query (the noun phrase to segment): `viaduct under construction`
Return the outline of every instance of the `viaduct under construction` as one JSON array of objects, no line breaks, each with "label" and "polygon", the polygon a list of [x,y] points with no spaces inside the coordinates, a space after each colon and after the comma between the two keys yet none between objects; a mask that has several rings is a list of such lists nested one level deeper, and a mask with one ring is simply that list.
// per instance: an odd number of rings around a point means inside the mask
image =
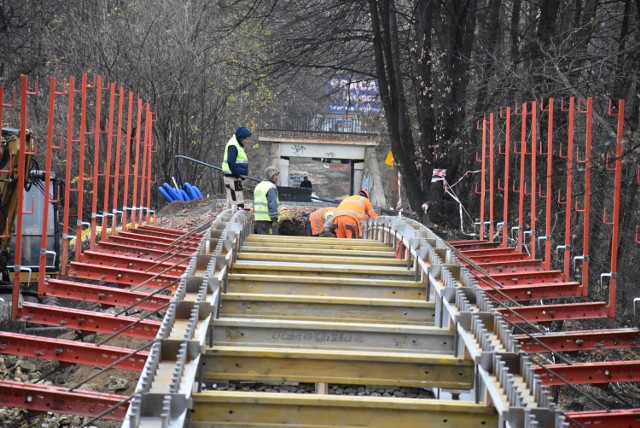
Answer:
[{"label": "viaduct under construction", "polygon": [[[640,382],[640,360],[575,361],[576,352],[640,347],[640,332],[635,328],[553,331],[547,327],[553,322],[615,318],[621,199],[623,195],[624,101],[612,101],[607,111],[595,115],[591,99],[544,100],[488,113],[479,121],[477,237],[463,241],[447,241],[420,223],[402,216],[382,216],[364,223],[364,240],[253,235],[253,218],[245,211],[224,210],[217,218],[191,231],[162,228],[151,205],[153,152],[153,107],[123,87],[84,75],[61,84],[52,78],[46,91],[49,109],[46,133],[30,139],[29,101],[35,91],[25,76],[16,92],[0,87],[0,122],[9,115],[16,118],[13,144],[5,144],[1,171],[6,196],[15,187],[15,220],[3,211],[3,248],[14,247],[11,304],[7,316],[22,323],[101,334],[99,343],[54,339],[35,334],[0,331],[0,353],[96,367],[100,373],[118,368],[140,374],[132,395],[109,394],[83,389],[83,382],[67,387],[8,379],[0,380],[0,407],[83,416],[90,421],[107,420],[129,427],[288,426],[323,427],[634,427],[640,426],[640,408],[613,408],[580,390],[581,386]],[[45,160],[41,181],[44,197],[34,246],[39,268],[37,275],[24,267],[25,217],[37,209],[23,189],[37,175],[29,165],[34,157]],[[611,253],[609,271],[599,274],[604,300],[592,298],[589,231],[594,221],[604,221],[610,238],[599,251]],[[433,391],[433,399],[329,393],[331,385],[406,387]],[[604,162],[611,171],[610,204],[597,219],[590,199],[592,162]],[[314,385],[313,394],[245,390],[214,390],[211,384],[237,381],[289,385],[305,383]],[[590,410],[566,411],[558,406],[551,390],[558,385],[574,389],[590,404]],[[613,124],[609,157],[595,160],[591,154],[593,129],[608,120]],[[61,204],[62,242],[52,248],[49,205]],[[65,176],[54,178],[64,184],[53,190],[51,168],[53,151],[62,151],[67,158]],[[57,300],[98,303],[96,311],[50,303]],[[38,302],[21,300],[26,281],[36,285]],[[554,115],[562,115],[566,140],[554,139]],[[136,339],[136,347],[112,346],[110,340],[126,337]],[[571,230],[583,226],[584,242],[572,242]],[[561,189],[552,188],[554,174],[561,174],[567,184]],[[91,212],[83,212],[84,198],[91,198]],[[58,261],[59,276],[45,273]],[[510,218],[511,206],[518,206],[518,217]],[[561,145],[562,165],[553,155]],[[584,191],[574,192],[578,181]]]}]

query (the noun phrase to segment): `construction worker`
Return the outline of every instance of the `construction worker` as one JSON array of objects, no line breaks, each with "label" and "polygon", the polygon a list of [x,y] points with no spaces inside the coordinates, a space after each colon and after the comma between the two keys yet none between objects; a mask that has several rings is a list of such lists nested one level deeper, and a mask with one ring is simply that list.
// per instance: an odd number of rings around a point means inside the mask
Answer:
[{"label": "construction worker", "polygon": [[369,200],[369,193],[365,190],[360,190],[358,194],[350,196],[344,199],[335,211],[334,216],[332,220],[336,227],[336,236],[339,238],[361,238],[363,225],[366,218],[374,218],[378,216]]},{"label": "construction worker", "polygon": [[254,201],[253,205],[255,222],[256,233],[263,234],[278,235],[279,207],[279,201],[277,185],[279,179],[280,171],[274,167],[270,166],[265,169],[265,174],[266,180],[261,181],[254,189]]},{"label": "construction worker", "polygon": [[306,221],[306,232],[307,236],[328,236],[333,235],[332,228],[333,224],[331,220],[334,214],[335,207],[327,207],[316,210],[310,213]]},{"label": "construction worker", "polygon": [[307,176],[304,176],[303,180],[301,182],[299,187],[302,188],[307,188],[311,190],[312,190],[312,183],[308,178]]},{"label": "construction worker", "polygon": [[244,149],[244,142],[253,134],[245,127],[239,127],[226,144],[222,166],[224,183],[226,189],[227,199],[227,206],[231,207],[235,204],[238,209],[244,209],[244,202],[242,180],[249,174],[249,168],[248,159]]}]

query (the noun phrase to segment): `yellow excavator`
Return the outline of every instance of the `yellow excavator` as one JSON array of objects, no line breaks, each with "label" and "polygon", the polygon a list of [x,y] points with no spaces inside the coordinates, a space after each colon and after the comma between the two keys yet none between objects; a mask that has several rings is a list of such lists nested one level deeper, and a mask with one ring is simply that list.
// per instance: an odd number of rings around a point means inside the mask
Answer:
[{"label": "yellow excavator", "polygon": [[[23,191],[24,203],[22,234],[21,269],[20,274],[22,283],[26,284],[25,293],[31,294],[36,290],[30,290],[29,285],[36,285],[39,275],[39,260],[41,252],[42,222],[45,199],[44,179],[46,172],[38,169],[37,163],[33,157],[34,138],[30,130],[26,130],[26,138],[24,171],[25,183],[23,189],[18,189],[19,165],[20,129],[2,128],[0,143],[0,293],[11,293],[12,281],[10,272],[14,270],[15,261],[15,221],[18,211],[18,192]],[[53,277],[59,275],[60,230],[57,211],[60,200],[60,182],[52,177],[50,188],[49,219],[47,227],[46,275]]]}]

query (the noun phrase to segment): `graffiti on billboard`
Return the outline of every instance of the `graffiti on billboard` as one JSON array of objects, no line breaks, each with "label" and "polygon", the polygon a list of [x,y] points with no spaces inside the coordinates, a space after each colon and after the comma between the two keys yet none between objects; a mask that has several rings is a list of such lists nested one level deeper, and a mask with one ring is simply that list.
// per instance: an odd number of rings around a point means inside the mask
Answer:
[{"label": "graffiti on billboard", "polygon": [[336,77],[330,80],[327,90],[328,98],[327,107],[330,113],[337,114],[375,114],[380,113],[381,107],[379,92],[378,81],[374,79],[363,79],[357,80],[347,77]]}]

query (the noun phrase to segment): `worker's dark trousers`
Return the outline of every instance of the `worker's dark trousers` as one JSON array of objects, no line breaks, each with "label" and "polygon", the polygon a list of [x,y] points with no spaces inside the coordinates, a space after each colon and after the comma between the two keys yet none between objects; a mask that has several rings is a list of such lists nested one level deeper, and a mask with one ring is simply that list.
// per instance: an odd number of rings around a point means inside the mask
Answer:
[{"label": "worker's dark trousers", "polygon": [[272,222],[268,221],[256,221],[255,224],[255,233],[259,234],[268,235],[278,235],[278,223],[274,227]]}]

